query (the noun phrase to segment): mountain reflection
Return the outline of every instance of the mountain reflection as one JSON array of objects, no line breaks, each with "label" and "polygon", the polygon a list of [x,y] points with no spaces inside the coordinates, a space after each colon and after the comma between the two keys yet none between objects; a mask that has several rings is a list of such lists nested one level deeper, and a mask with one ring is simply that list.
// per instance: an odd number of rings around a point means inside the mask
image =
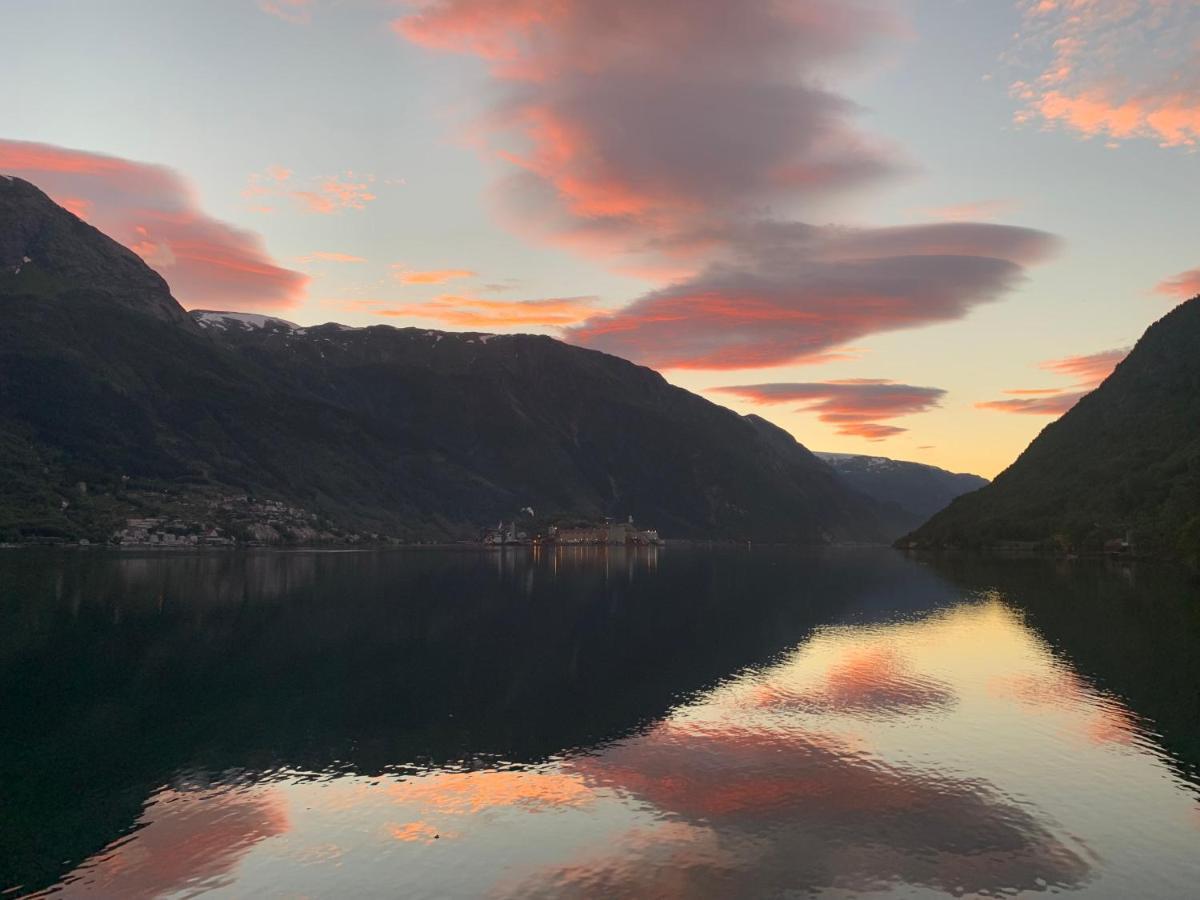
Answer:
[{"label": "mountain reflection", "polygon": [[[231,893],[398,893],[414,896],[752,896],[913,888],[961,895],[1053,890],[1106,883],[1119,896],[1109,865],[1120,859],[1170,888],[1199,875],[1200,839],[1186,756],[1165,754],[1153,706],[1128,705],[1139,689],[1124,671],[1105,677],[1102,628],[1055,631],[1057,607],[1024,596],[1038,579],[954,563],[943,575],[893,553],[576,548],[554,551],[215,554],[211,556],[14,555],[0,560],[0,697],[12,739],[0,744],[4,804],[3,884],[20,894],[54,884],[67,895],[140,897],[228,888]],[[1136,601],[1138,586],[1116,572],[1089,584],[1116,606]],[[1156,583],[1163,616],[1177,629],[1191,620],[1168,605]],[[1187,728],[1170,716],[1172,747],[1188,746]]]}]

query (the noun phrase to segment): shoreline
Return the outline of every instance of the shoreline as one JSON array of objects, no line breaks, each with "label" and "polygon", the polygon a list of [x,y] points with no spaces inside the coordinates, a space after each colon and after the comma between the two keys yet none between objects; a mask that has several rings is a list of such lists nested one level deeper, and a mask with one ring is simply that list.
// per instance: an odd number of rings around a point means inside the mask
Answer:
[{"label": "shoreline", "polygon": [[114,553],[162,553],[179,554],[261,552],[374,552],[382,550],[500,552],[519,550],[602,550],[643,551],[668,549],[765,548],[786,548],[811,550],[844,549],[898,549],[885,542],[870,543],[848,542],[824,543],[760,542],[734,539],[668,539],[656,544],[493,544],[477,541],[405,543],[395,542],[377,542],[288,544],[187,545],[136,544],[120,545],[95,543],[57,542],[0,543],[0,552],[37,550]]}]

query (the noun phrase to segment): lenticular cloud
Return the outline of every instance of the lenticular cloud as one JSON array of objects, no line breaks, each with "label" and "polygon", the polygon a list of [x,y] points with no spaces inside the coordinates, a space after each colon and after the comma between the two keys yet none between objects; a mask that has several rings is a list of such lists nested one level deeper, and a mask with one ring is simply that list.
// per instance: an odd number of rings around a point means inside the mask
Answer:
[{"label": "lenticular cloud", "polygon": [[753,384],[713,388],[715,392],[729,394],[759,405],[798,403],[797,412],[816,412],[820,420],[834,426],[837,433],[877,441],[903,433],[906,429],[878,421],[924,412],[937,407],[946,393],[943,389],[900,384],[881,379],[846,379],[826,382]]},{"label": "lenticular cloud", "polygon": [[592,255],[657,282],[658,287],[625,307],[565,331],[566,338],[660,367],[723,369],[767,366],[826,357],[829,350],[867,334],[954,319],[1020,283],[1026,265],[1047,255],[1054,239],[1033,230],[962,222],[889,229],[815,227],[796,220],[821,214],[832,198],[901,172],[908,166],[898,152],[857,129],[857,105],[828,87],[840,70],[904,31],[888,0],[789,0],[749,4],[735,0],[428,0],[393,25],[402,37],[431,49],[471,54],[486,61],[495,90],[472,135],[504,169],[494,191],[502,217],[518,231]]}]

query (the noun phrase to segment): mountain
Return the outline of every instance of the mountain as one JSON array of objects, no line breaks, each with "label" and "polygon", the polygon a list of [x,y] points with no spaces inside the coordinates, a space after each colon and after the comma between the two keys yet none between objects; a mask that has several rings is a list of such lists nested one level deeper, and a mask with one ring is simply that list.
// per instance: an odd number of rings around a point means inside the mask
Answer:
[{"label": "mountain", "polygon": [[124,311],[135,311],[186,329],[192,327],[185,311],[174,300],[165,281],[132,252],[66,211],[53,205],[44,194],[23,180],[0,174],[0,292],[49,299],[64,294],[85,295]]},{"label": "mountain", "polygon": [[977,490],[988,484],[987,479],[971,474],[953,473],[935,466],[874,456],[821,452],[815,452],[816,456],[832,467],[838,475],[856,490],[883,503],[894,504],[902,509],[909,519],[905,531],[916,527],[944,508],[958,496]]},{"label": "mountain", "polygon": [[1128,356],[1098,388],[1081,399],[1075,407],[1045,428],[1013,464],[985,488],[960,498],[903,541],[919,547],[980,547],[1007,541],[1033,542],[1062,549],[1099,550],[1109,541],[1131,537],[1134,552],[1200,560],[1200,299],[1185,302],[1149,328]]},{"label": "mountain", "polygon": [[0,180],[0,469],[0,539],[106,537],[129,517],[175,517],[180,534],[250,509],[262,519],[249,536],[307,538],[351,529],[413,539],[473,538],[481,527],[531,506],[539,515],[632,516],[668,537],[722,537],[795,542],[878,541],[894,535],[896,512],[853,490],[787,433],[672,386],[653,370],[542,336],[457,333],[385,326],[353,328],[333,323],[307,329],[269,316],[213,311],[183,312],[162,280],[135,255],[64,210],[26,181]]}]

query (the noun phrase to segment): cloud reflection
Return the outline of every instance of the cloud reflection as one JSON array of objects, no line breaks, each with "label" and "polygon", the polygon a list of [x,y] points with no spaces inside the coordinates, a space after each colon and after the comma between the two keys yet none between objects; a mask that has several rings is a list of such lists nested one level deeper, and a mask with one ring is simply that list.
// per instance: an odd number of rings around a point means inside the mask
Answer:
[{"label": "cloud reflection", "polygon": [[474,772],[442,773],[397,782],[388,786],[388,796],[400,803],[417,806],[424,810],[457,815],[472,815],[496,807],[517,807],[531,812],[586,805],[591,799],[591,792],[583,780],[576,776],[536,771],[483,770]]},{"label": "cloud reflection", "polygon": [[909,715],[922,710],[935,710],[948,707],[957,700],[950,686],[936,679],[915,673],[897,649],[886,645],[873,645],[851,651],[828,671],[820,685],[798,689],[769,681],[754,692],[752,702],[762,708],[817,713],[839,713],[870,716]]},{"label": "cloud reflection", "polygon": [[285,798],[278,789],[257,787],[232,790],[226,787],[213,790],[164,790],[151,799],[133,834],[118,840],[67,877],[60,887],[34,896],[84,896],[147,900],[178,892],[196,893],[230,885],[235,867],[248,852],[264,840],[284,834],[290,829]]},{"label": "cloud reflection", "polygon": [[[752,896],[826,888],[867,890],[898,882],[966,894],[1076,886],[1088,876],[1089,864],[1022,808],[1000,795],[987,782],[890,765],[825,736],[777,728],[767,731],[734,724],[664,724],[647,735],[571,764],[595,787],[619,791],[652,806],[667,827],[687,826],[689,839],[676,846],[678,831],[667,833],[667,841],[649,840],[637,853],[624,846],[610,855],[537,873],[514,889],[511,896]],[[670,856],[670,891],[664,891],[663,854]],[[714,855],[712,831],[720,848],[739,848],[734,856]]]},{"label": "cloud reflection", "polygon": [[1138,725],[1131,713],[1118,701],[1098,692],[1072,671],[1065,669],[1056,669],[1049,672],[1019,673],[993,679],[988,686],[992,695],[1018,702],[1028,709],[1044,711],[1057,711],[1074,717],[1073,731],[1090,743],[1099,746],[1133,744],[1138,733]]}]

